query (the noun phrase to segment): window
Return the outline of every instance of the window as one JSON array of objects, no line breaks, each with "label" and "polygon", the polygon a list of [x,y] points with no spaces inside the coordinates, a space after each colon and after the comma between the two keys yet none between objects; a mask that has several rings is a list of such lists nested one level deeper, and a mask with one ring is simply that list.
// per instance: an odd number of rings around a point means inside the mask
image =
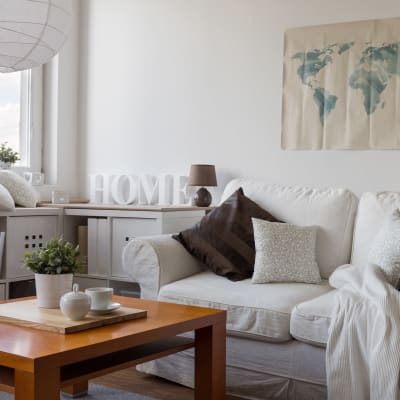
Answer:
[{"label": "window", "polygon": [[28,70],[28,71],[0,74],[0,143],[7,142],[7,145],[20,154],[20,160],[15,165],[17,169],[40,171],[41,164],[40,160],[41,138],[41,71]]}]

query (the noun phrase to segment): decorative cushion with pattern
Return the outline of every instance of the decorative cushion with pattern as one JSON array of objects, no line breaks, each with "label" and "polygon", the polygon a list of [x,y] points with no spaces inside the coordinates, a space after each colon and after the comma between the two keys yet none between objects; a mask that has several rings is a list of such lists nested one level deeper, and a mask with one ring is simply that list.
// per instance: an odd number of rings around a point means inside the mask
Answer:
[{"label": "decorative cushion with pattern", "polygon": [[228,199],[205,216],[193,227],[173,236],[177,240],[194,256],[199,259],[214,272],[231,280],[236,281],[251,277],[254,269],[255,252],[253,228],[251,218],[257,218],[270,221],[279,222],[275,217],[244,195],[242,188],[238,188]]},{"label": "decorative cushion with pattern", "polygon": [[389,282],[396,287],[399,287],[400,275],[400,210],[395,210],[385,221],[375,238],[372,244],[369,255],[369,262],[379,266],[384,272]]},{"label": "decorative cushion with pattern", "polygon": [[13,211],[15,210],[15,206],[14,201],[8,190],[2,185],[0,183],[0,210],[3,211]]},{"label": "decorative cushion with pattern", "polygon": [[7,189],[14,200],[16,205],[24,207],[36,207],[37,200],[37,195],[35,191],[29,183],[23,178],[15,173],[11,171],[5,170],[0,170],[0,183]]},{"label": "decorative cushion with pattern", "polygon": [[316,240],[317,226],[311,226],[302,227],[291,224],[285,224],[273,223],[259,219],[253,218],[253,222],[256,254],[252,283],[286,282],[321,283],[321,278],[318,265],[316,261]]}]

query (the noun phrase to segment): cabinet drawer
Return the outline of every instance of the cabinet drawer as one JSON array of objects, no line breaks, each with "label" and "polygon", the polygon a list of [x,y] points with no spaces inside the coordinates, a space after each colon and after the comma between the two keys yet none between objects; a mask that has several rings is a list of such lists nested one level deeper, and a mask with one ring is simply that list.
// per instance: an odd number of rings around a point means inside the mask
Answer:
[{"label": "cabinet drawer", "polygon": [[112,218],[112,271],[111,275],[115,277],[127,277],[127,275],[123,269],[121,256],[123,248],[125,245],[131,238],[145,236],[156,235],[161,233],[160,221],[155,218]]},{"label": "cabinet drawer", "polygon": [[9,217],[7,221],[5,263],[7,278],[23,277],[28,276],[33,276],[32,272],[22,267],[24,255],[27,251],[34,251],[44,246],[47,241],[55,237],[58,231],[58,216],[22,216],[20,217]]}]

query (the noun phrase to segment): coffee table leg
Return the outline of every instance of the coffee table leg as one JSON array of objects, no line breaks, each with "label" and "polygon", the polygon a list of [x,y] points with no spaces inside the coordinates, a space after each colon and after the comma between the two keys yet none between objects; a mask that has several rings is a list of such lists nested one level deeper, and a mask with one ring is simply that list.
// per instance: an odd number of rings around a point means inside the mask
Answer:
[{"label": "coffee table leg", "polygon": [[55,368],[50,369],[52,370],[42,371],[39,373],[35,373],[19,370],[15,370],[15,376],[14,380],[15,390],[15,400],[59,400],[60,392],[60,376],[59,369]]},{"label": "coffee table leg", "polygon": [[67,394],[73,398],[76,397],[80,397],[88,393],[88,381],[84,381],[72,385],[70,386],[64,387],[62,388],[62,392]]},{"label": "coffee table leg", "polygon": [[225,399],[226,373],[226,323],[224,321],[195,331],[195,400],[221,400]]}]

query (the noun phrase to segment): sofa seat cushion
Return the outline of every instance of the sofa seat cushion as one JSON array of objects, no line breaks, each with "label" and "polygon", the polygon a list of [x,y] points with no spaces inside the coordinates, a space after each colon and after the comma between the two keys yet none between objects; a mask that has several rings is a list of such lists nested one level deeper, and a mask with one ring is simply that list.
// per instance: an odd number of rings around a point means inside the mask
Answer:
[{"label": "sofa seat cushion", "polygon": [[320,296],[296,305],[292,311],[290,323],[290,333],[295,339],[314,345],[325,347],[328,339],[328,332],[331,320],[331,314],[334,304],[334,298],[336,290],[332,289]]},{"label": "sofa seat cushion", "polygon": [[159,293],[159,300],[170,302],[221,309],[227,310],[227,329],[230,334],[256,337],[263,340],[280,342],[292,339],[289,331],[290,321],[290,313],[294,306],[300,303],[323,294],[331,289],[326,280],[320,284],[284,283],[252,284],[250,279],[234,282],[228,280],[209,271],[206,271],[166,285],[162,287]]}]

